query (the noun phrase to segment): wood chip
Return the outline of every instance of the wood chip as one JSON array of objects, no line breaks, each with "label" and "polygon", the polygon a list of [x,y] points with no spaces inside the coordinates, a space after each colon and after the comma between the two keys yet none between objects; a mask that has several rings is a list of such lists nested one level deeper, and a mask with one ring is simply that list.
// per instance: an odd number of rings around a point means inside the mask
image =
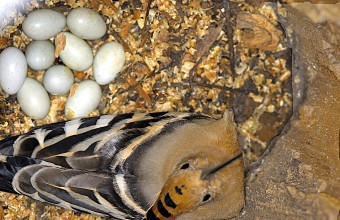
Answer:
[{"label": "wood chip", "polygon": [[135,86],[135,89],[142,98],[150,105],[152,104],[151,98],[148,95],[144,90],[142,86],[140,84],[139,85],[137,81],[133,76],[129,75],[128,76],[127,81],[130,86]]},{"label": "wood chip", "polygon": [[209,27],[208,32],[209,34],[202,39],[197,42],[197,46],[196,49],[197,51],[193,57],[193,60],[196,61],[208,52],[213,44],[218,38],[219,37],[224,26],[226,22],[226,19],[222,19],[216,27]]},{"label": "wood chip", "polygon": [[276,51],[280,41],[280,38],[282,38],[282,32],[275,27],[272,23],[270,23],[268,19],[262,15],[258,14],[252,14],[248,12],[242,12],[237,15],[237,28],[243,31],[241,35],[243,45],[247,48],[255,48],[263,50],[272,51]]},{"label": "wood chip", "polygon": [[8,39],[5,37],[1,37],[0,40],[0,49],[6,48],[7,46]]},{"label": "wood chip", "polygon": [[118,11],[117,7],[113,4],[111,0],[105,0],[99,1],[97,0],[95,1],[102,2],[106,5],[110,7],[116,14]]},{"label": "wood chip", "polygon": [[65,49],[66,45],[66,36],[63,34],[61,33],[57,35],[56,38],[56,42],[55,57],[59,57],[60,53]]}]

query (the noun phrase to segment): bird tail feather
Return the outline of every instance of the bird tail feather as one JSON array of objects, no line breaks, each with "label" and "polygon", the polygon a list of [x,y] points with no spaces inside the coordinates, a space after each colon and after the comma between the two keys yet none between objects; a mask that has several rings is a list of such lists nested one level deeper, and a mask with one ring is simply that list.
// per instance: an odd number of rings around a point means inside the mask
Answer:
[{"label": "bird tail feather", "polygon": [[41,162],[39,160],[33,159],[23,156],[13,156],[13,147],[15,142],[19,136],[13,136],[0,141],[0,190],[8,192],[15,193],[15,191],[12,184],[12,181],[16,173],[22,168],[29,165],[39,163]]}]

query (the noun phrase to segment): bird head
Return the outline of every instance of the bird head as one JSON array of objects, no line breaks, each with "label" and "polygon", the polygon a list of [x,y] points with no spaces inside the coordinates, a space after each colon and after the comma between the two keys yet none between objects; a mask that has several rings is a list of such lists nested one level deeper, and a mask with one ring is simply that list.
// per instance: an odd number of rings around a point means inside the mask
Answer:
[{"label": "bird head", "polygon": [[[223,170],[229,168],[226,167],[242,156],[242,154],[240,153],[212,167],[209,165],[213,162],[204,157],[191,158],[180,164],[168,180],[161,191],[155,203],[148,211],[146,215],[146,220],[165,220],[174,219],[183,214],[189,212],[214,200],[223,189],[224,175]],[[236,191],[235,193],[240,193]]]}]

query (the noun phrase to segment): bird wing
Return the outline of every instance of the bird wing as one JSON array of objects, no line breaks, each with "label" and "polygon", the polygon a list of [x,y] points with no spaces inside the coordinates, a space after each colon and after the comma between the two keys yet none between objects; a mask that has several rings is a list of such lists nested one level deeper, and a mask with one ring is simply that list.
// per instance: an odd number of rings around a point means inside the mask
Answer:
[{"label": "bird wing", "polygon": [[138,216],[142,214],[136,213],[132,210],[128,210],[112,186],[112,174],[88,172],[74,169],[68,169],[39,164],[35,164],[24,167],[17,172],[13,180],[13,185],[17,192],[27,195],[37,200],[50,203],[71,210],[87,212],[102,216],[111,216],[120,219],[129,219],[134,218],[131,216]]},{"label": "bird wing", "polygon": [[165,113],[133,114],[107,115],[97,117],[85,118],[38,127],[26,134],[19,136],[15,141],[12,147],[11,155],[16,156],[23,156],[48,162],[66,168],[70,168],[91,171],[98,171],[110,173],[110,163],[118,152],[143,135],[148,131],[152,124],[176,116]]},{"label": "bird wing", "polygon": [[71,121],[57,123],[38,127],[25,134],[0,141],[0,176],[4,178],[0,182],[0,187],[5,190],[24,194],[38,200],[58,205],[70,209],[89,212],[99,215],[110,215],[120,219],[126,219],[130,216],[144,216],[145,211],[131,195],[130,190],[122,176],[112,166],[112,162],[122,162],[123,158],[127,151],[133,151],[130,145],[139,146],[133,142],[144,140],[145,134],[150,133],[150,129],[154,123],[165,124],[172,119],[176,120],[176,114],[161,112],[159,113],[107,115],[97,117],[78,119]]}]

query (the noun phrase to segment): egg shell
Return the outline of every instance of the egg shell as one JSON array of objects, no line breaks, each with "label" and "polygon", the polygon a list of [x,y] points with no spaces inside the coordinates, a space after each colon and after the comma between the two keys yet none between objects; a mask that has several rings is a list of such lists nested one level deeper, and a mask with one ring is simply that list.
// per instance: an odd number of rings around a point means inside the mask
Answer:
[{"label": "egg shell", "polygon": [[17,93],[22,86],[25,80],[27,72],[27,63],[26,58],[22,51],[14,47],[9,47],[4,49],[0,55],[0,83],[3,90],[7,93],[11,95]]},{"label": "egg shell", "polygon": [[67,67],[63,65],[57,65],[50,67],[45,73],[43,79],[43,84],[45,88],[50,94],[55,95],[65,95],[69,93],[71,87],[74,82],[74,76],[72,71]]},{"label": "egg shell", "polygon": [[44,88],[37,80],[27,77],[21,89],[18,91],[17,96],[18,103],[20,104],[21,109],[26,115],[30,116],[34,119],[42,119],[46,117],[49,111],[50,107],[50,99],[45,89]]},{"label": "egg shell", "polygon": [[71,33],[67,32],[61,32],[56,38],[55,44],[56,46],[56,50],[59,51],[59,55],[64,64],[73,70],[78,71],[83,71],[88,69],[92,65],[93,61],[93,55],[92,50],[89,44],[82,39]]},{"label": "egg shell", "polygon": [[22,25],[23,30],[26,35],[35,40],[46,40],[57,35],[58,33],[62,31],[66,24],[66,18],[62,13],[49,9],[38,9],[28,14]]},{"label": "egg shell", "polygon": [[48,68],[54,63],[55,59],[54,52],[55,48],[53,44],[49,41],[48,40],[44,40],[42,41],[32,41],[27,47],[25,53],[27,61],[28,66],[32,69],[37,71],[46,69]]},{"label": "egg shell", "polygon": [[101,46],[95,56],[93,64],[93,70],[95,79],[97,83],[101,85],[105,85],[109,83],[115,78],[117,74],[123,67],[125,63],[125,53],[123,47],[119,43],[115,42],[109,42]]},{"label": "egg shell", "polygon": [[70,94],[65,105],[65,115],[67,119],[71,119],[81,117],[87,116],[88,114],[97,108],[100,102],[102,92],[100,87],[95,81],[91,80],[86,80],[79,83],[80,84],[75,84],[72,86]]},{"label": "egg shell", "polygon": [[78,8],[71,10],[67,17],[67,25],[72,33],[83,39],[89,40],[93,40],[98,39],[104,36],[107,30],[106,25],[102,18],[99,14],[92,10],[88,8]]}]

